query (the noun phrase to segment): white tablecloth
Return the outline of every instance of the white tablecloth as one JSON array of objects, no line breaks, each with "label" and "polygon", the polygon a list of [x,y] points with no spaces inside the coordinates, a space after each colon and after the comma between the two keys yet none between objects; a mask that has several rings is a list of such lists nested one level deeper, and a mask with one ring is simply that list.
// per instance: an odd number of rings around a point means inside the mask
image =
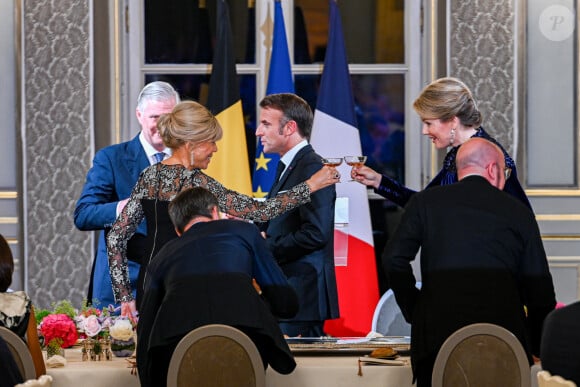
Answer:
[{"label": "white tablecloth", "polygon": [[[411,386],[412,376],[410,366],[362,365],[362,376],[358,376],[358,356],[342,356],[296,356],[297,366],[293,373],[288,375],[280,375],[268,367],[266,375],[266,385],[273,387],[278,386],[282,387],[337,386],[400,387]],[[88,387],[136,387],[140,385],[138,377],[132,374],[127,361],[122,358],[114,358],[110,361],[81,361],[80,349],[67,349],[65,355],[68,363],[64,368],[47,368],[47,373],[53,377],[53,387],[75,387],[79,386]]]}]

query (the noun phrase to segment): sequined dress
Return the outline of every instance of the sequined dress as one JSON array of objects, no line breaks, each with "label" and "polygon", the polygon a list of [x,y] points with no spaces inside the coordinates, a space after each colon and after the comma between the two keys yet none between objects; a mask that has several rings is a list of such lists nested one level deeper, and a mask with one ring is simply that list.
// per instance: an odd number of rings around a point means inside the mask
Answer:
[{"label": "sequined dress", "polygon": [[[518,180],[515,162],[501,145],[493,138],[480,126],[476,131],[472,138],[477,137],[487,139],[500,147],[504,154],[506,167],[511,168],[512,172],[510,177],[505,184],[504,191],[510,194],[518,199],[529,208],[531,209],[531,205],[525,193]],[[375,192],[388,199],[399,206],[404,207],[408,201],[417,191],[408,188],[395,180],[383,175],[379,186]],[[458,181],[456,166],[455,162],[457,153],[459,146],[450,148],[444,160],[442,169],[435,177],[425,188],[426,189],[435,186],[451,184]]]},{"label": "sequined dress", "polygon": [[[182,190],[193,187],[205,187],[217,197],[220,210],[234,216],[254,221],[263,222],[310,201],[310,189],[304,181],[284,193],[265,201],[259,202],[250,197],[228,189],[221,184],[198,169],[189,170],[181,165],[168,165],[159,163],[146,168],[141,174],[126,205],[113,225],[107,236],[107,248],[114,295],[117,302],[127,302],[132,300],[130,281],[128,277],[127,258],[127,243],[142,220],[147,218],[149,251],[145,255],[145,259],[152,258],[165,242],[176,236],[167,212],[167,204]],[[145,273],[148,262],[141,262],[141,272]],[[152,217],[158,221],[152,221]]]}]

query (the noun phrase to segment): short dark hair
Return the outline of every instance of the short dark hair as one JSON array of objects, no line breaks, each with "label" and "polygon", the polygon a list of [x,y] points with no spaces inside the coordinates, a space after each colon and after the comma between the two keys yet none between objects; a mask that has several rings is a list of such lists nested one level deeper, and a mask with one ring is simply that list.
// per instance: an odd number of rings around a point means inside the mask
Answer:
[{"label": "short dark hair", "polygon": [[5,238],[0,234],[0,292],[5,292],[8,288],[12,281],[12,277],[14,269],[14,264],[12,252]]},{"label": "short dark hair", "polygon": [[186,225],[194,218],[199,216],[212,217],[212,209],[219,206],[217,198],[211,192],[204,188],[199,187],[195,187],[181,191],[169,204],[169,215],[174,226],[182,234]]},{"label": "short dark hair", "polygon": [[312,132],[313,114],[312,110],[306,101],[297,95],[292,93],[269,94],[261,100],[260,105],[261,108],[266,108],[280,110],[283,114],[281,126],[286,123],[292,120],[296,122],[300,135],[309,140]]}]

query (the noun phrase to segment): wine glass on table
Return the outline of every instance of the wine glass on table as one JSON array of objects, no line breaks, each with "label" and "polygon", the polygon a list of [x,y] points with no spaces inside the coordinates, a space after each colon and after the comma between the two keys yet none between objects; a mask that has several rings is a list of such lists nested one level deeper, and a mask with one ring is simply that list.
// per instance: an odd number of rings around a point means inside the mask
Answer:
[{"label": "wine glass on table", "polygon": [[[367,156],[344,156],[344,160],[346,164],[354,168],[355,167],[360,167],[365,164],[366,160],[367,160]],[[351,179],[350,182],[356,181],[357,180]]]},{"label": "wine glass on table", "polygon": [[[335,168],[342,164],[343,159],[341,158],[322,158],[322,164],[326,166],[334,167]],[[338,176],[338,171],[337,173],[337,178]],[[340,182],[340,180],[337,181]]]}]

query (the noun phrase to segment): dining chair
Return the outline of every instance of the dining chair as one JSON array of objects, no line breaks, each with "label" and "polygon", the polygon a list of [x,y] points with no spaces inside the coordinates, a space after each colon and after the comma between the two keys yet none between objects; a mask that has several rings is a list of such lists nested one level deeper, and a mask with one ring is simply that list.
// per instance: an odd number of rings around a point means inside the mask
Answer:
[{"label": "dining chair", "polygon": [[11,352],[24,380],[32,379],[36,379],[36,372],[33,359],[27,346],[23,340],[15,333],[4,327],[0,327],[0,335],[6,342]]},{"label": "dining chair", "polygon": [[[411,325],[407,323],[396,301],[393,291],[389,288],[381,297],[375,308],[370,329],[385,336],[410,336],[411,332]],[[421,287],[421,282],[417,282],[416,286],[419,290]]]},{"label": "dining chair", "polygon": [[572,381],[564,379],[563,377],[556,375],[551,375],[551,373],[545,370],[540,370],[537,375],[538,385],[540,387],[576,387],[576,383]]},{"label": "dining chair", "polygon": [[257,347],[246,334],[236,328],[220,324],[211,324],[193,330],[183,337],[176,347],[169,364],[167,383],[167,387],[204,386],[210,386],[220,387],[230,386],[265,387],[265,369]]},{"label": "dining chair", "polygon": [[508,330],[497,325],[486,323],[476,323],[461,328],[449,336],[442,345],[436,357],[432,375],[432,387],[452,386],[456,387],[471,386],[482,386],[528,387],[531,383],[531,371],[526,353],[518,339]]}]

